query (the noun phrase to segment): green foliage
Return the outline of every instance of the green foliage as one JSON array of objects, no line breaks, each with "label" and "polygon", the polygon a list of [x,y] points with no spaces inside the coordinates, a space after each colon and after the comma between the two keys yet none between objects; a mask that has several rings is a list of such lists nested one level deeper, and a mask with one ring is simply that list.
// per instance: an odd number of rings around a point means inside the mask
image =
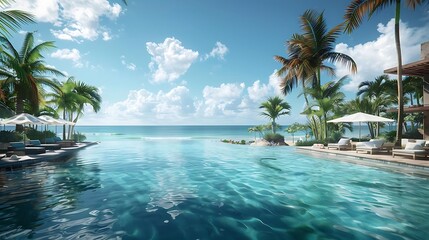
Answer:
[{"label": "green foliage", "polygon": [[77,132],[73,135],[73,140],[76,142],[82,142],[86,140],[86,136],[84,134]]},{"label": "green foliage", "polygon": [[276,119],[283,115],[290,114],[290,111],[291,107],[288,102],[282,101],[284,100],[277,96],[275,97],[270,97],[258,107],[265,110],[260,114],[270,119],[271,121],[272,131],[275,135],[276,131],[276,128],[279,127],[276,123]]},{"label": "green foliage", "polygon": [[338,142],[342,136],[343,134],[342,132],[338,131],[334,131],[330,134],[329,138],[330,142]]},{"label": "green foliage", "polygon": [[13,131],[0,131],[0,142],[2,142],[6,143],[11,142],[22,141],[23,137],[22,133],[20,133]]},{"label": "green foliage", "polygon": [[39,141],[43,142],[45,138],[52,138],[56,136],[56,135],[54,132],[50,131],[36,131],[38,130],[31,128],[29,128],[25,130],[26,134],[26,139],[37,140],[41,140]]},{"label": "green foliage", "polygon": [[223,139],[222,138],[221,142],[226,143],[234,144],[238,144],[245,145],[246,143],[246,141],[244,140],[238,141]]},{"label": "green foliage", "polygon": [[312,140],[310,141],[297,141],[295,144],[295,146],[312,146],[314,144],[326,144],[322,141],[318,140]]},{"label": "green foliage", "polygon": [[422,139],[423,137],[421,133],[416,129],[413,129],[413,130],[406,132],[402,135],[403,138],[414,139]]},{"label": "green foliage", "polygon": [[382,136],[386,141],[391,142],[395,142],[396,136],[396,131],[388,131],[390,132],[385,132]]},{"label": "green foliage", "polygon": [[279,134],[268,133],[264,135],[264,139],[269,142],[280,143],[280,144],[284,144],[284,136],[280,134]]}]

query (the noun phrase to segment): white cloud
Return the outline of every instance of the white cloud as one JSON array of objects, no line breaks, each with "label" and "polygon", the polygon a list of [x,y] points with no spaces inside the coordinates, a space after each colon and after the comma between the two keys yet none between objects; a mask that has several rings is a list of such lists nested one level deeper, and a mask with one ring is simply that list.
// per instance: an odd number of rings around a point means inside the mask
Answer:
[{"label": "white cloud", "polygon": [[134,63],[130,63],[126,62],[125,57],[126,56],[121,56],[121,61],[122,65],[123,65],[128,69],[132,71],[135,71],[137,67]]},{"label": "white cloud", "polygon": [[[245,83],[225,83],[215,86],[205,86],[199,94],[195,95],[186,87],[182,85],[173,88],[166,92],[164,91],[152,92],[146,89],[134,90],[130,91],[126,99],[115,103],[104,103],[103,111],[97,116],[90,114],[83,119],[84,124],[99,124],[99,118],[107,119],[103,124],[197,124],[258,124],[265,123],[267,120],[260,115],[261,110],[259,108],[260,103],[268,97],[276,94],[277,84],[277,78],[274,71],[269,77],[269,80],[264,82],[259,80],[255,81],[250,87],[246,87]],[[258,89],[264,89],[263,94],[257,94]],[[279,121],[287,120],[287,118],[283,118]]]},{"label": "white cloud", "polygon": [[207,86],[203,89],[204,107],[204,116],[212,116],[220,114],[225,115],[231,115],[236,113],[238,106],[241,102],[242,95],[245,84],[243,83],[239,84],[227,83],[222,83],[219,87],[215,87]]},{"label": "white cloud", "polygon": [[215,47],[212,49],[210,53],[205,55],[204,58],[204,60],[206,60],[210,58],[217,58],[223,60],[224,60],[224,57],[229,50],[225,45],[220,42],[216,42]]},{"label": "white cloud", "polygon": [[[353,46],[349,46],[344,43],[336,44],[335,51],[347,54],[353,58],[357,65],[358,69],[358,73],[354,75],[351,75],[347,68],[339,64],[336,65],[337,76],[340,77],[349,74],[352,80],[344,86],[345,90],[355,92],[361,82],[366,81],[372,81],[378,76],[382,75],[384,70],[388,68],[394,67],[397,65],[395,41],[394,38],[394,19],[392,19],[385,25],[379,23],[377,31],[381,34],[376,40]],[[427,40],[427,32],[429,32],[429,24],[421,28],[414,28],[410,27],[405,23],[401,23],[400,27],[401,35],[402,58],[404,64],[419,59],[420,49],[420,43]]]},{"label": "white cloud", "polygon": [[109,34],[105,31],[101,31],[100,20],[101,18],[106,17],[113,20],[117,18],[123,10],[120,5],[116,3],[110,4],[108,0],[94,0],[90,1],[82,0],[76,0],[72,1],[68,0],[20,0],[11,4],[10,8],[24,10],[35,15],[37,21],[52,23],[56,29],[51,29],[52,34],[59,39],[66,40],[73,40],[78,41],[82,39],[94,41],[99,37],[100,33],[105,41],[110,39]]},{"label": "white cloud", "polygon": [[176,80],[181,76],[187,72],[190,67],[192,63],[198,56],[198,52],[190,49],[185,49],[180,41],[174,38],[166,38],[163,43],[146,42],[147,52],[151,55],[151,62],[149,63],[149,67],[152,73],[152,80],[157,83],[164,82],[168,81],[169,82]]},{"label": "white cloud", "polygon": [[52,57],[54,58],[66,60],[70,60],[74,62],[75,67],[83,67],[83,65],[80,60],[81,59],[80,52],[79,50],[72,48],[74,49],[59,49],[52,53],[51,56]]},{"label": "white cloud", "polygon": [[108,41],[112,39],[112,38],[108,32],[104,32],[102,33],[103,39],[104,41]]},{"label": "white cloud", "polygon": [[105,114],[107,114],[112,121],[117,123],[121,122],[129,124],[131,123],[138,124],[143,122],[148,123],[159,123],[159,120],[178,121],[188,116],[194,112],[193,102],[189,95],[189,89],[183,86],[178,86],[167,92],[160,91],[156,93],[151,92],[145,89],[135,90],[130,91],[128,98],[122,101],[112,104],[106,108]]},{"label": "white cloud", "polygon": [[11,2],[9,9],[17,9],[26,11],[32,13],[35,17],[37,21],[42,22],[47,22],[55,24],[59,24],[58,23],[60,8],[58,4],[58,0],[21,0],[17,1]]},{"label": "white cloud", "polygon": [[259,80],[255,81],[252,86],[248,87],[247,90],[249,98],[255,103],[261,103],[261,102],[266,100],[267,98],[271,96],[276,95],[280,96],[281,94],[281,90],[279,86],[280,82],[280,78],[276,75],[277,70],[273,70],[275,71],[269,76],[269,80],[267,84],[261,83],[261,81]]}]

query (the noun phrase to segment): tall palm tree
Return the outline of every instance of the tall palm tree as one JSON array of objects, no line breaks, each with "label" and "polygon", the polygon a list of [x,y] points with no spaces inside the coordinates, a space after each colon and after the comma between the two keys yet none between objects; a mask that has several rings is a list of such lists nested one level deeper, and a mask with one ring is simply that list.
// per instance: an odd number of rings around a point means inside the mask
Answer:
[{"label": "tall palm tree", "polygon": [[[11,31],[16,32],[21,26],[21,24],[33,23],[34,21],[34,17],[33,15],[23,11],[17,10],[3,10],[1,11],[0,12],[0,33],[3,37],[10,36],[11,36],[10,30]],[[8,6],[13,1],[9,0],[0,0],[0,8],[4,8]]]},{"label": "tall palm tree", "polygon": [[323,13],[318,14],[316,11],[308,10],[300,17],[301,23],[302,34],[294,34],[290,40],[286,44],[289,54],[289,58],[285,58],[281,56],[273,57],[283,65],[276,73],[280,76],[284,76],[282,80],[281,85],[284,94],[288,93],[295,87],[301,83],[305,86],[320,86],[321,82],[321,71],[325,71],[331,75],[335,75],[335,69],[325,62],[334,63],[340,63],[345,64],[354,74],[357,70],[357,66],[353,59],[349,56],[345,54],[333,51],[335,42],[342,31],[342,25],[340,24],[329,30],[327,28]]},{"label": "tall palm tree", "polygon": [[[83,109],[85,105],[90,105],[96,113],[100,110],[101,101],[101,97],[98,92],[97,88],[76,80],[72,77],[70,77],[63,83],[62,83],[60,88],[46,95],[50,99],[46,102],[52,105],[58,110],[56,111],[62,112],[63,119],[76,123],[83,113]],[[71,137],[74,127],[70,125],[68,132],[67,138]],[[67,127],[63,126],[63,139],[66,139],[66,128]]]},{"label": "tall palm tree", "polygon": [[[350,33],[360,25],[364,16],[367,15],[371,17],[375,12],[380,11],[387,7],[391,5],[395,5],[395,40],[398,66],[397,67],[397,84],[398,112],[398,118],[396,142],[397,145],[401,143],[402,135],[402,131],[404,120],[404,105],[402,79],[402,59],[400,37],[400,30],[399,26],[400,20],[401,0],[353,0],[349,5],[346,10],[345,19],[345,31]],[[420,5],[428,1],[424,0],[404,0],[409,8],[415,9],[417,5]]]},{"label": "tall palm tree", "polygon": [[260,114],[262,115],[270,119],[271,119],[271,125],[273,134],[275,134],[277,125],[276,123],[276,119],[283,115],[290,114],[290,105],[278,96],[274,96],[276,97],[271,97],[266,101],[262,103],[261,104],[260,108],[265,110]]},{"label": "tall palm tree", "polygon": [[[20,51],[16,50],[16,49],[7,38],[0,36],[0,41],[3,45],[4,49],[0,54],[0,76],[2,84],[9,85],[10,90],[15,94],[15,110],[18,114],[23,112],[25,104],[28,104],[35,112],[38,108],[43,99],[42,95],[43,91],[43,86],[47,86],[53,89],[58,88],[57,84],[45,75],[50,75],[65,76],[62,72],[54,68],[47,66],[43,61],[43,57],[42,52],[49,49],[54,48],[53,42],[43,42],[37,45],[34,44],[34,40],[33,33],[27,33]],[[17,125],[18,129],[21,128]]]},{"label": "tall palm tree", "polygon": [[[70,112],[76,111],[79,107],[78,102],[83,101],[82,97],[77,94],[74,90],[76,84],[73,77],[69,77],[64,83],[59,83],[61,87],[59,89],[55,89],[52,93],[47,94],[48,101],[46,102],[54,107],[58,112],[62,112],[62,118],[70,121]],[[63,139],[66,139],[66,127],[67,126],[63,125]]]},{"label": "tall palm tree", "polygon": [[[79,81],[75,83],[75,87],[74,89],[75,93],[82,97],[77,101],[78,107],[75,112],[76,116],[70,120],[76,124],[78,120],[83,114],[83,110],[86,105],[87,105],[91,106],[94,112],[98,112],[100,110],[101,106],[101,102],[102,100],[97,87],[91,86],[83,82]],[[74,130],[74,126],[70,126],[69,132],[70,136],[72,134]]]},{"label": "tall palm tree", "polygon": [[30,103],[37,110],[42,99],[41,94],[43,84],[52,88],[59,88],[54,81],[45,76],[45,74],[50,74],[64,76],[62,72],[54,68],[47,66],[43,61],[43,57],[42,52],[54,47],[53,42],[44,42],[35,46],[34,45],[34,38],[32,33],[27,33],[23,45],[18,52],[8,39],[0,36],[0,40],[5,48],[1,53],[0,64],[1,62],[0,73],[0,77],[3,77],[2,82],[9,85],[16,96],[16,113],[22,113],[24,108],[24,102]]}]

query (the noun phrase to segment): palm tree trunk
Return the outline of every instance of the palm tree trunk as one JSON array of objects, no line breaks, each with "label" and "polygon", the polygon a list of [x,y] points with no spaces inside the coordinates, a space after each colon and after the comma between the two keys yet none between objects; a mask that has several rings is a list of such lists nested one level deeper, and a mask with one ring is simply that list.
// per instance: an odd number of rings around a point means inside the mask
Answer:
[{"label": "palm tree trunk", "polygon": [[[16,109],[15,107],[16,114],[19,114],[24,112],[24,104],[23,97],[21,93],[21,91],[17,91],[16,102]],[[24,130],[24,129],[23,125],[17,123],[15,131],[18,132],[23,132]]]},{"label": "palm tree trunk", "polygon": [[275,134],[276,134],[275,126],[276,127],[275,119],[273,119],[272,124],[272,133]]},{"label": "palm tree trunk", "polygon": [[328,137],[328,131],[327,126],[328,128],[327,121],[327,116],[325,112],[324,114],[324,135],[325,141]]},{"label": "palm tree trunk", "polygon": [[[66,140],[66,125],[63,125],[63,140]],[[67,118],[66,117],[66,111],[64,108],[63,115],[63,119]]]},{"label": "palm tree trunk", "polygon": [[395,28],[395,39],[397,54],[398,65],[397,68],[397,78],[398,100],[398,122],[397,126],[396,145],[400,146],[402,138],[402,130],[404,121],[403,116],[404,109],[403,102],[404,102],[403,98],[402,75],[402,59],[400,41],[400,34],[399,29],[401,1],[400,0],[396,0],[396,5]]}]

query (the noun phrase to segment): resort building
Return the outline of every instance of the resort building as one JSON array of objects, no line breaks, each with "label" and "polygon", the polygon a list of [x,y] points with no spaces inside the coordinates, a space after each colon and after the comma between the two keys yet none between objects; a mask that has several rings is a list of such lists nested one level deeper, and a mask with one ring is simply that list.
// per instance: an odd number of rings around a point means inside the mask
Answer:
[{"label": "resort building", "polygon": [[[404,113],[419,112],[424,112],[423,129],[424,127],[423,134],[423,138],[429,141],[429,41],[421,44],[421,60],[416,61],[408,64],[403,64],[403,70],[402,74],[408,76],[415,76],[423,78],[423,106],[414,106],[404,107]],[[384,73],[391,74],[397,74],[397,67],[384,70]]]}]

